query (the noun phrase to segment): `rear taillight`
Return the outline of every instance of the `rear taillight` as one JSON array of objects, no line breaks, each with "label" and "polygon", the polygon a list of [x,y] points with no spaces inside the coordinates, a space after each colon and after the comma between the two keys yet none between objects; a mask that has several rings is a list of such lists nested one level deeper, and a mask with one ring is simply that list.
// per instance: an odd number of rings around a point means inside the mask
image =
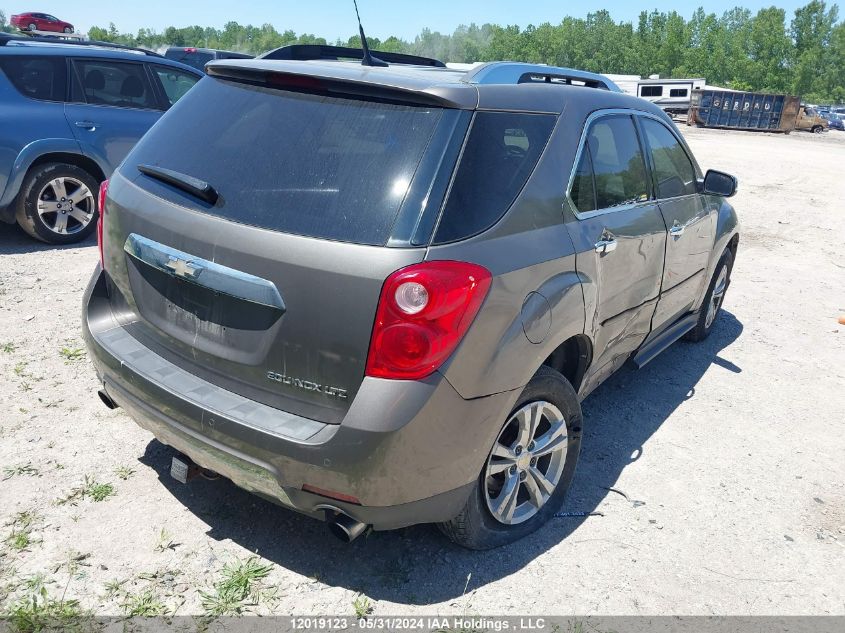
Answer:
[{"label": "rear taillight", "polygon": [[367,361],[366,374],[373,377],[415,380],[427,376],[436,370],[453,352],[473,321],[490,287],[492,274],[484,267],[470,263],[451,261],[433,261],[414,265],[396,271],[384,282],[380,298]]},{"label": "rear taillight", "polygon": [[194,53],[198,50],[194,47],[186,47],[185,49],[184,47],[184,52],[190,53]]},{"label": "rear taillight", "polygon": [[99,215],[97,225],[97,240],[100,258],[101,267],[105,270],[104,261],[103,238],[104,223],[104,219],[106,212],[106,206],[105,204],[109,181],[105,179],[100,185],[98,197],[98,205]]}]

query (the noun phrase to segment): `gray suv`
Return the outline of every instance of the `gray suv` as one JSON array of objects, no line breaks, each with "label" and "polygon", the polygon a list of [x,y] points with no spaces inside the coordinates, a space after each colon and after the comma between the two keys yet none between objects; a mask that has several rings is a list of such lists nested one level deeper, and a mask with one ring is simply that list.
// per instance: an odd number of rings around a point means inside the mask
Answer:
[{"label": "gray suv", "polygon": [[620,94],[606,78],[563,68],[492,62],[464,73],[421,63],[368,68],[351,61],[211,61],[207,76],[142,139],[104,188],[101,258],[85,294],[84,333],[107,406],[124,408],[137,423],[177,450],[170,472],[183,481],[199,468],[214,470],[250,491],[328,522],[333,532],[350,541],[362,532],[433,522],[458,544],[479,549],[503,545],[536,530],[560,509],[573,479],[584,430],[580,402],[628,359],[641,366],[680,337],[701,341],[714,327],[729,281],[738,242],[738,219],[725,198],[735,193],[736,181],[725,173],[703,173],[669,117],[647,101]]},{"label": "gray suv", "polygon": [[94,42],[63,42],[42,38],[17,37],[0,34],[0,141],[0,221],[19,224],[31,236],[48,243],[65,244],[82,240],[94,230],[98,216],[96,197],[100,182],[108,177],[137,141],[170,106],[181,98],[203,75],[199,71],[147,51]]}]

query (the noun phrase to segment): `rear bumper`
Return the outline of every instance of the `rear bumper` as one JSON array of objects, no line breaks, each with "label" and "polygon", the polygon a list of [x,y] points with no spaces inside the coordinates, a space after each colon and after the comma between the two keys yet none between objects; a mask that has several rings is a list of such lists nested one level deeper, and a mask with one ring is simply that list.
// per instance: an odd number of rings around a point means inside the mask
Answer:
[{"label": "rear bumper", "polygon": [[[202,380],[169,363],[134,339],[112,314],[107,295],[106,276],[98,267],[84,295],[83,332],[95,369],[107,392],[137,423],[202,466],[220,473],[241,487],[308,514],[318,514],[330,505],[377,529],[392,529],[412,524],[444,521],[456,515],[465,503],[504,418],[518,395],[518,390],[465,401],[439,373],[423,381],[395,381],[366,378],[341,424],[325,424],[266,407]],[[356,497],[362,504],[345,503],[301,490],[304,484]]]}]

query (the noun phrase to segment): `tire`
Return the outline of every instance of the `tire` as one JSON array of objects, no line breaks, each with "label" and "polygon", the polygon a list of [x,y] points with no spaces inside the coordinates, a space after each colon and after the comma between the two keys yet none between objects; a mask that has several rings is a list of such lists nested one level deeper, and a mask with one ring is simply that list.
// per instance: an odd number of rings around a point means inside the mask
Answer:
[{"label": "tire", "polygon": [[813,126],[813,129],[812,127],[811,132],[817,134],[821,134],[823,130],[823,128],[824,127],[816,125],[818,126]]},{"label": "tire", "polygon": [[[16,202],[16,221],[31,236],[49,244],[69,244],[83,240],[94,231],[98,219],[97,198],[99,183],[90,173],[75,165],[60,163],[48,163],[31,169],[25,178]],[[74,200],[74,195],[82,196]]]},{"label": "tire", "polygon": [[[559,511],[573,479],[580,450],[583,423],[580,404],[574,388],[560,373],[543,365],[523,391],[505,422],[494,446],[490,451],[474,488],[465,506],[456,517],[438,526],[445,535],[458,545],[475,550],[491,549],[511,543],[536,531]],[[516,415],[524,411],[533,412],[532,406],[543,407],[543,415],[533,438],[555,437],[549,419],[561,413],[565,427],[565,436],[557,435],[557,451],[538,458],[523,471],[525,463],[508,467],[498,474],[488,476],[489,467],[500,468],[511,461],[494,455],[494,451],[509,450],[503,447],[511,445],[511,455],[520,454],[519,463],[533,459],[530,449],[517,453],[516,448],[519,436],[508,435],[520,427]],[[491,507],[505,492],[505,487],[513,469],[519,482],[514,487],[516,491],[511,524],[506,524],[492,512]],[[529,483],[536,491],[540,490],[530,472],[543,470],[554,479],[553,469],[559,473],[557,483],[539,506],[535,504],[529,490]],[[491,487],[497,486],[500,478],[503,482],[499,494],[488,502]],[[553,411],[548,405],[556,409],[553,416],[545,417]]]},{"label": "tire", "polygon": [[31,33],[32,32],[37,30],[37,25],[33,23],[32,23],[28,25],[28,29]]},{"label": "tire", "polygon": [[70,28],[70,27],[66,27],[62,30],[65,34],[69,34],[73,33],[73,29]]},{"label": "tire", "polygon": [[[684,335],[685,340],[696,342],[702,341],[709,336],[721,310],[726,292],[729,286],[733,263],[733,255],[730,250],[726,250],[718,262],[703,302],[699,312],[699,317],[695,327]],[[718,292],[717,285],[723,285],[715,307],[715,312],[710,318],[708,315],[715,293]],[[724,283],[719,282],[723,269],[725,273]]]}]

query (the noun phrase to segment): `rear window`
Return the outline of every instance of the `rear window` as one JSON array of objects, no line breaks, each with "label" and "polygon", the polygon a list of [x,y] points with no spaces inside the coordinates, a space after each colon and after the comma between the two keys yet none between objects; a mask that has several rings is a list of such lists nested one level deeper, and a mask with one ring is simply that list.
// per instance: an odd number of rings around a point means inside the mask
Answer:
[{"label": "rear window", "polygon": [[64,101],[66,93],[66,63],[64,57],[26,57],[11,56],[0,59],[0,67],[18,91],[23,95],[30,98],[49,101]]},{"label": "rear window", "polygon": [[[206,181],[218,191],[222,199],[214,207],[197,209],[237,222],[292,234],[371,245],[385,245],[409,190],[418,191],[417,169],[427,152],[444,153],[443,133],[431,138],[447,116],[442,109],[288,92],[207,77],[194,87],[143,138],[124,162],[124,171],[145,164],[163,167]],[[150,190],[161,191],[155,181],[147,180]],[[428,170],[421,170],[428,181],[433,177]]]},{"label": "rear window", "polygon": [[205,64],[215,58],[214,54],[208,52],[190,51],[179,49],[168,49],[165,54],[166,58],[189,65],[200,70],[204,70]]}]

